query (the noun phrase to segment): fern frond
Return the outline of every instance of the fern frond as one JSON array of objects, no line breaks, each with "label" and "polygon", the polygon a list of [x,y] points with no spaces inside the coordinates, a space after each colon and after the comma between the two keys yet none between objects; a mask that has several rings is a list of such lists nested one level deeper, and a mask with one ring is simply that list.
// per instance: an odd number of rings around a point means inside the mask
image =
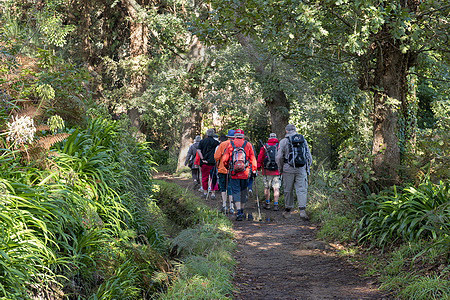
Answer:
[{"label": "fern frond", "polygon": [[36,131],[50,131],[50,126],[45,124],[41,124],[41,125],[36,126]]},{"label": "fern frond", "polygon": [[49,136],[44,137],[39,139],[33,147],[33,148],[36,147],[42,148],[47,150],[49,149],[55,144],[62,141],[71,135],[67,133],[58,133],[60,134],[56,134]]},{"label": "fern frond", "polygon": [[28,116],[34,119],[35,118],[42,115],[43,112],[42,111],[40,108],[33,105],[25,105],[27,106],[23,106],[18,112],[17,110],[16,116],[19,117]]}]

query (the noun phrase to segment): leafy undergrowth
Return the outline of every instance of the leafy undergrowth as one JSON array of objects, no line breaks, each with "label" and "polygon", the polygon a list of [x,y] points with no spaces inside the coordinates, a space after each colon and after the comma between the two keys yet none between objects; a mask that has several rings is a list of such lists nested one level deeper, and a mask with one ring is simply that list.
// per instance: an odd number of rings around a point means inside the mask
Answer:
[{"label": "leafy undergrowth", "polygon": [[313,221],[320,224],[318,237],[331,242],[341,243],[341,255],[345,256],[365,269],[367,276],[376,276],[380,283],[380,288],[391,293],[400,299],[449,299],[450,295],[449,218],[449,182],[432,183],[428,177],[416,186],[409,186],[400,191],[395,189],[370,196],[364,201],[349,201],[351,198],[341,184],[338,174],[318,170],[313,176],[309,191],[310,197],[309,208]]},{"label": "leafy undergrowth", "polygon": [[[157,191],[155,195],[158,204],[169,220],[181,230],[170,242],[178,260],[175,271],[166,292],[160,294],[160,299],[231,299],[232,285],[232,275],[234,263],[231,253],[235,246],[232,239],[231,222],[215,210],[211,209],[190,192],[184,190],[175,184],[160,181],[156,181]],[[160,273],[160,278],[165,278],[165,274]]]},{"label": "leafy undergrowth", "polygon": [[[176,187],[164,183],[154,184],[150,175],[154,164],[150,153],[145,143],[138,143],[116,122],[98,118],[89,122],[87,127],[67,130],[67,139],[54,145],[48,153],[43,153],[41,161],[28,161],[23,159],[23,153],[10,148],[4,140],[0,140],[4,148],[0,151],[0,299],[147,299],[159,296],[167,299],[182,298],[177,295],[190,295],[194,298],[226,298],[231,290],[231,275],[233,263],[230,253],[233,246],[229,220],[200,203],[200,199],[185,194]],[[209,269],[214,270],[214,274],[208,273]]]}]

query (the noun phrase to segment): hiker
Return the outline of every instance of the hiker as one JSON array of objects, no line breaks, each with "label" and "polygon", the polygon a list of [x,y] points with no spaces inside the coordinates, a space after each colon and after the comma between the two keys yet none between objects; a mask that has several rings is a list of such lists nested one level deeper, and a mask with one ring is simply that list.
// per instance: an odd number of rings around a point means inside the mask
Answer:
[{"label": "hiker", "polygon": [[258,156],[257,163],[258,170],[260,170],[263,176],[264,189],[265,201],[263,208],[266,209],[270,209],[270,199],[271,187],[273,190],[274,198],[274,202],[273,211],[279,211],[278,201],[279,197],[280,184],[281,182],[279,169],[275,159],[278,151],[279,145],[277,137],[275,133],[270,133],[267,143],[263,144],[261,148]]},{"label": "hiker", "polygon": [[201,136],[197,135],[194,140],[194,143],[190,145],[190,146],[187,153],[186,159],[184,165],[189,167],[191,169],[192,177],[193,180],[195,184],[196,185],[200,183],[200,176],[199,165],[194,164],[198,146],[200,141],[201,141]]},{"label": "hiker", "polygon": [[[235,130],[230,129],[225,137],[229,138],[225,141],[224,141],[218,146],[214,155],[215,160],[218,167],[219,185],[219,190],[221,194],[222,200],[222,205],[221,212],[225,213],[234,214],[235,210],[232,202],[231,189],[230,189],[228,169],[225,167],[224,162],[222,158],[224,154],[226,149],[230,146],[230,140],[234,139]],[[227,197],[229,201],[229,205],[227,209]]]},{"label": "hiker", "polygon": [[276,162],[283,179],[285,210],[282,215],[287,219],[291,214],[291,210],[294,206],[294,198],[293,191],[295,187],[298,204],[299,214],[302,219],[307,220],[309,219],[306,211],[308,180],[308,176],[310,173],[310,169],[312,162],[312,157],[307,142],[302,135],[298,134],[294,125],[288,124],[285,129],[286,133],[285,137],[280,142],[278,151],[276,155]]},{"label": "hiker", "polygon": [[204,197],[207,198],[209,188],[211,191],[211,198],[215,199],[216,195],[214,194],[218,187],[211,186],[212,179],[210,175],[211,171],[215,166],[214,153],[216,148],[220,143],[214,139],[215,130],[211,128],[206,131],[206,137],[200,141],[197,150],[197,152],[200,158],[201,167],[201,171],[203,194]]},{"label": "hiker", "polygon": [[[197,151],[195,157],[193,165],[193,167],[198,169],[199,170],[198,174],[199,172],[199,178],[201,178],[201,167],[200,169],[201,162],[200,157]],[[201,179],[199,182],[200,186],[198,190],[198,191],[202,191],[203,193],[203,188],[201,183]]]},{"label": "hiker", "polygon": [[[249,195],[253,195],[253,190],[254,174],[251,172],[249,172],[248,185],[248,187],[247,185]],[[252,144],[253,152],[256,154],[255,148]],[[248,137],[245,137],[245,139],[248,143],[249,141]]]},{"label": "hiker", "polygon": [[[236,129],[234,136],[234,140],[230,140],[229,144],[222,158],[231,176],[229,184],[231,189],[232,196],[237,210],[236,221],[242,221],[244,218],[244,206],[248,199],[248,195],[247,190],[249,174],[251,171],[256,177],[257,164],[252,145],[250,142],[244,140],[244,131],[240,129]],[[250,213],[248,218],[252,217]]]},{"label": "hiker", "polygon": [[[213,168],[212,168],[210,172],[210,176],[211,184],[208,185],[212,187],[214,191],[219,190],[219,175],[218,171],[219,171],[217,162]],[[219,138],[217,134],[213,136],[214,139],[219,141],[219,143],[221,143],[227,140],[227,138],[226,136],[222,134]],[[215,154],[217,150],[220,145],[220,144],[217,146],[216,147],[214,152]]]}]

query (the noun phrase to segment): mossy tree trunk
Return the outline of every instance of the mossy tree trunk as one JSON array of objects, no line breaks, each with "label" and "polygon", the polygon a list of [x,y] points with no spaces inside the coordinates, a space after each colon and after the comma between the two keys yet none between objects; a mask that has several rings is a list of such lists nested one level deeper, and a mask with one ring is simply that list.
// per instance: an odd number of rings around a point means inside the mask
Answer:
[{"label": "mossy tree trunk", "polygon": [[400,51],[400,42],[393,38],[387,26],[385,26],[383,30],[378,33],[376,47],[376,63],[374,73],[374,77],[373,88],[375,92],[374,100],[373,129],[373,138],[372,153],[374,157],[373,169],[381,187],[399,183],[399,169],[401,160],[399,132],[406,128],[400,128],[399,119],[401,112],[404,115],[408,113],[405,109],[408,105],[408,70],[415,62],[415,54]]},{"label": "mossy tree trunk", "polygon": [[[129,16],[130,42],[129,52],[131,61],[134,66],[131,71],[128,93],[130,98],[138,96],[145,90],[146,74],[141,70],[140,65],[141,61],[148,55],[148,38],[149,30],[144,17],[143,13],[145,13],[144,9],[136,0],[121,0]],[[138,133],[142,133],[143,125],[141,118],[141,114],[138,109],[131,104],[127,110],[127,114],[130,119],[131,125],[137,128]]]},{"label": "mossy tree trunk", "polygon": [[[180,151],[178,157],[177,170],[181,169],[184,165],[187,152],[196,135],[201,135],[201,128],[204,106],[202,99],[203,97],[203,87],[204,85],[200,71],[195,67],[203,65],[208,63],[205,53],[206,48],[195,35],[193,36],[188,55],[186,56],[187,62],[186,66],[188,74],[195,84],[190,84],[187,88],[189,94],[193,101],[189,103],[187,110],[189,115],[182,119],[182,129],[180,143]],[[204,68],[199,67],[200,70]]]}]

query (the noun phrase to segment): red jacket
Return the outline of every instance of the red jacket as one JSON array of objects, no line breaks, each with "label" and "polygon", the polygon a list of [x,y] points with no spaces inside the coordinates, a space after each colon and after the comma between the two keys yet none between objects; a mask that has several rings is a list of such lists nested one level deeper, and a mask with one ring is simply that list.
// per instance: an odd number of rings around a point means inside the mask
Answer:
[{"label": "red jacket", "polygon": [[[264,160],[266,156],[266,152],[264,147],[261,147],[260,153],[259,153],[257,161],[257,166],[258,170],[261,170],[262,168],[262,174],[265,175],[280,175],[279,171],[278,170],[274,170],[274,171],[264,169]],[[268,140],[267,144],[270,146],[278,144],[278,139],[276,138],[272,138]]]},{"label": "red jacket", "polygon": [[[248,141],[244,149],[247,158],[249,162],[249,165],[244,172],[239,173],[235,175],[231,175],[232,180],[233,179],[248,179],[250,170],[250,167],[252,172],[256,172],[257,168],[257,163],[252,144]],[[233,147],[230,142],[225,152],[222,159],[224,162],[227,168],[228,168],[230,159],[231,159],[232,154],[233,150]],[[234,141],[233,141],[236,147],[240,147],[244,144],[245,140],[241,138],[235,138]]]}]

